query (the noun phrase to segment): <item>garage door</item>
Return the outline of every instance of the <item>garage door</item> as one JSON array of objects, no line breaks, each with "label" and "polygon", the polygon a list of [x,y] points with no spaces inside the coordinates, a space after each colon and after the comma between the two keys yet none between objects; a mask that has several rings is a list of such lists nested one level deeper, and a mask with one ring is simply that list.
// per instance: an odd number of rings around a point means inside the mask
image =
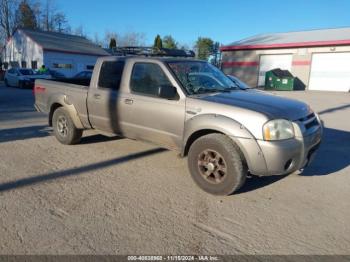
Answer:
[{"label": "garage door", "polygon": [[264,86],[265,84],[265,74],[266,72],[276,68],[279,68],[283,70],[287,70],[291,71],[292,61],[292,55],[290,54],[284,54],[280,55],[261,55],[260,57],[259,72],[258,85],[260,86]]},{"label": "garage door", "polygon": [[311,71],[310,76],[309,86],[309,90],[336,91],[343,91],[348,92],[350,89],[350,53],[326,53],[322,54],[313,54],[312,59]]}]

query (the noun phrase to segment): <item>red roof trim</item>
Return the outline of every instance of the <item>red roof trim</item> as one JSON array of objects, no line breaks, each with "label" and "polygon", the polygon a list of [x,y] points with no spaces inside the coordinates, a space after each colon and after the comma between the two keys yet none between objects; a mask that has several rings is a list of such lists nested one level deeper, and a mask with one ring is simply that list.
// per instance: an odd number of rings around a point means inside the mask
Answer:
[{"label": "red roof trim", "polygon": [[300,60],[299,61],[297,60],[295,61],[293,61],[292,64],[294,66],[309,66],[311,63],[311,61],[305,60],[306,61]]},{"label": "red roof trim", "polygon": [[89,53],[73,51],[60,50],[56,49],[44,48],[44,51],[59,52],[59,53],[76,54],[82,55],[95,56],[109,56],[109,54],[105,53],[107,54],[99,54]]},{"label": "red roof trim", "polygon": [[247,45],[242,45],[224,46],[219,49],[222,51],[228,51],[243,50],[260,49],[264,49],[285,48],[300,47],[325,46],[329,46],[346,45],[350,45],[350,39],[345,40],[325,41],[301,42],[291,43],[271,44],[267,44]]},{"label": "red roof trim", "polygon": [[253,61],[247,62],[249,61],[236,61],[232,62],[222,62],[222,66],[225,67],[250,67],[250,66],[254,67],[259,65],[259,62]]}]

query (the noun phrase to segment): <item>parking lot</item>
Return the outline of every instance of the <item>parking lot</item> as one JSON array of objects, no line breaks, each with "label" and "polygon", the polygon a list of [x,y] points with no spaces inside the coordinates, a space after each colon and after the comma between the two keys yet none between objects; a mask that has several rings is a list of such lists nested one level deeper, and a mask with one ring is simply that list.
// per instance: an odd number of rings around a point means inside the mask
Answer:
[{"label": "parking lot", "polygon": [[193,182],[187,169],[186,159],[179,158],[175,153],[144,143],[121,138],[98,135],[92,131],[85,132],[81,144],[73,146],[60,145],[53,136],[45,115],[34,112],[32,91],[6,87],[0,85],[0,254],[349,254],[350,247],[350,94],[325,92],[281,92],[277,94],[308,102],[325,123],[324,139],[315,161],[303,173],[286,176],[257,178],[252,176],[238,193],[227,197],[216,197],[201,191]]}]

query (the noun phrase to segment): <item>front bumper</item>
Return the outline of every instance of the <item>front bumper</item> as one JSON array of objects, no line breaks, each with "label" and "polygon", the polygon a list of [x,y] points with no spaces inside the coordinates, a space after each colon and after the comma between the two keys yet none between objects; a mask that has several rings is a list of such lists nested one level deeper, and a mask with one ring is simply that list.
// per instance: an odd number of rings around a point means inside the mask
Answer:
[{"label": "front bumper", "polygon": [[312,161],[317,150],[321,142],[322,136],[322,127],[320,126],[317,130],[309,135],[301,137],[297,137],[292,139],[281,141],[258,141],[259,146],[264,156],[266,163],[267,171],[267,175],[282,175],[294,172],[294,171],[302,169],[308,165]]}]

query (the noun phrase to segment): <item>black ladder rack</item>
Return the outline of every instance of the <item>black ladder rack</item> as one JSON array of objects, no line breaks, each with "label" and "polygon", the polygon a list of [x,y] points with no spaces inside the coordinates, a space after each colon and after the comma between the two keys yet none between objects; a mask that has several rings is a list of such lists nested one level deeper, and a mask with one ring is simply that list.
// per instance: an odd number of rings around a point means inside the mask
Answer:
[{"label": "black ladder rack", "polygon": [[130,55],[144,56],[171,57],[194,57],[195,53],[194,52],[190,50],[174,49],[162,48],[160,49],[152,47],[143,47],[128,46],[124,47],[117,47],[112,49],[113,55],[127,56]]}]

